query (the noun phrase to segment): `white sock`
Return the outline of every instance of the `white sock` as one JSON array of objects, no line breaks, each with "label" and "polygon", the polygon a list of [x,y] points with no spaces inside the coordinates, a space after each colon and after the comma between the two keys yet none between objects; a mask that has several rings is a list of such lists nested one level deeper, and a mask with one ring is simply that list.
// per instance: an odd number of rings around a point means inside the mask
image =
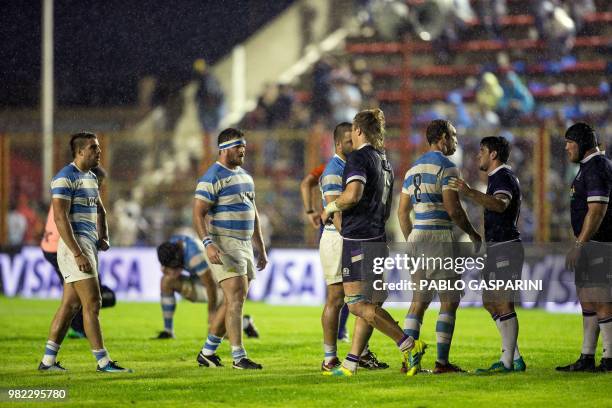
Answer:
[{"label": "white sock", "polygon": [[92,352],[97,361],[99,367],[102,368],[106,366],[111,360],[109,355],[106,349],[100,349],[96,350],[92,350]]},{"label": "white sock", "polygon": [[513,359],[516,360],[522,357],[519,350],[518,341],[517,342],[515,347]]},{"label": "white sock", "polygon": [[500,330],[502,338],[502,353],[501,360],[506,368],[512,369],[513,365],[513,359],[516,348],[516,344],[518,335],[518,321],[515,311],[501,316],[500,315],[499,322]]},{"label": "white sock", "polygon": [[353,372],[357,371],[357,366],[359,361],[359,357],[349,353],[345,359],[342,364],[343,367]]},{"label": "white sock", "polygon": [[612,358],[612,316],[606,318],[599,321],[599,326],[601,331],[603,347],[603,358]]},{"label": "white sock", "polygon": [[242,359],[247,357],[247,353],[242,345],[238,346],[231,345],[231,349],[232,357],[234,362],[237,363]]},{"label": "white sock", "polygon": [[324,344],[324,361],[326,364],[333,360],[335,358],[337,358],[337,346],[336,344],[332,345]]},{"label": "white sock", "polygon": [[596,312],[585,310],[583,310],[583,341],[581,354],[595,356],[599,334],[600,328]]},{"label": "white sock", "polygon": [[57,355],[60,347],[60,345],[50,340],[48,340],[45,347],[45,352],[43,356],[42,363],[46,366],[51,366],[55,364]]},{"label": "white sock", "polygon": [[[517,360],[517,359],[521,358],[521,356],[518,343],[518,338],[516,344],[514,351],[513,360]],[[501,327],[498,315],[494,315],[493,318],[496,324],[496,326],[500,334],[500,337],[502,334]],[[500,361],[502,360],[502,356],[500,356]]]}]

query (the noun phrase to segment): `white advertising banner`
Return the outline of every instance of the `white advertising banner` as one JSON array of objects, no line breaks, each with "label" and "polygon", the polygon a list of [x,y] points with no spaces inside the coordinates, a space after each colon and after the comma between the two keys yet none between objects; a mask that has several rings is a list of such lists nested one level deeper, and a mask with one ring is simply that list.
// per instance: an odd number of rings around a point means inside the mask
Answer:
[{"label": "white advertising banner", "polygon": [[[114,290],[118,299],[128,300],[159,301],[161,270],[157,258],[155,248],[114,248],[99,254],[99,272],[103,284]],[[62,286],[51,264],[45,260],[39,247],[24,247],[20,252],[11,256],[6,253],[0,253],[0,275],[5,296],[12,296],[44,298],[60,298],[62,291]]]},{"label": "white advertising banner", "polygon": [[[322,305],[325,300],[326,289],[317,250],[287,249],[275,249],[270,252],[268,266],[263,270],[257,272],[257,279],[252,282],[249,296],[251,300],[283,305]],[[159,301],[160,266],[157,260],[155,248],[114,248],[99,254],[99,270],[103,284],[114,290],[119,300],[147,301]],[[38,298],[60,298],[62,290],[60,281],[38,247],[25,247],[15,254],[0,253],[0,278],[5,296],[14,296]],[[537,260],[526,260],[523,269],[523,279],[537,279],[543,282],[541,290],[534,292],[521,292],[523,307],[539,307],[554,311],[569,312],[579,310],[572,279],[564,278],[564,256],[553,255]],[[407,307],[409,297],[405,291],[391,290],[387,301],[398,307]],[[480,292],[467,292],[462,300],[462,304],[477,306],[481,304]],[[396,270],[385,272],[385,281],[390,282],[400,280]],[[469,273],[462,278],[470,279]]]}]

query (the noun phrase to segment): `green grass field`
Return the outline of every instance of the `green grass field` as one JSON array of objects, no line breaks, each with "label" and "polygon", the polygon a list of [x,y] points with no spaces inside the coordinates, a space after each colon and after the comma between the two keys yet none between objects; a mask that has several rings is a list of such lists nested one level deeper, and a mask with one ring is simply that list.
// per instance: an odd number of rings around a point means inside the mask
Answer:
[{"label": "green grass field", "polygon": [[[156,341],[150,339],[162,325],[160,305],[150,303],[119,303],[115,308],[102,310],[102,323],[108,349],[112,358],[136,371],[132,374],[112,375],[96,373],[94,360],[86,340],[65,339],[58,360],[71,371],[67,373],[38,373],[36,369],[43,353],[48,327],[59,301],[11,299],[0,297],[0,389],[13,388],[68,388],[68,403],[79,406],[93,405],[210,406],[310,407],[315,406],[346,407],[390,406],[421,407],[448,406],[611,406],[612,375],[583,373],[570,375],[554,372],[554,366],[572,361],[578,356],[581,342],[581,323],[578,315],[551,314],[532,310],[520,310],[520,347],[528,366],[528,372],[486,377],[462,374],[436,376],[425,374],[410,378],[399,375],[400,356],[392,341],[375,332],[370,347],[392,367],[384,371],[359,371],[357,376],[347,379],[321,377],[319,370],[322,354],[321,346],[320,309],[313,307],[280,307],[250,302],[245,309],[255,317],[262,338],[245,342],[251,358],[265,366],[262,372],[243,372],[229,368],[213,369],[199,368],[194,360],[205,336],[205,305],[179,302],[175,319],[176,340]],[[483,309],[459,310],[451,357],[452,361],[470,371],[491,364],[499,356],[500,344],[495,326]],[[424,359],[424,368],[432,368],[435,358],[435,311],[430,311],[425,320],[422,338],[432,346]],[[219,353],[226,363],[230,363],[229,346],[224,341]],[[404,310],[392,310],[393,317],[403,321]],[[344,356],[349,346],[341,343],[338,354]],[[65,406],[66,401],[46,404]],[[16,406],[28,405],[20,401]]]}]

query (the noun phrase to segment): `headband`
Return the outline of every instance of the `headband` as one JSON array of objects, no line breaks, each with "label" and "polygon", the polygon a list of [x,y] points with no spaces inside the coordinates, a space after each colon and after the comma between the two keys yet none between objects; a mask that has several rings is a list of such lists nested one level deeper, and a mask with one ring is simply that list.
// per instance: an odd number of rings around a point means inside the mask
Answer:
[{"label": "headband", "polygon": [[240,139],[233,139],[219,144],[218,148],[220,151],[223,150],[231,148],[237,146],[246,146],[246,140],[242,138]]}]

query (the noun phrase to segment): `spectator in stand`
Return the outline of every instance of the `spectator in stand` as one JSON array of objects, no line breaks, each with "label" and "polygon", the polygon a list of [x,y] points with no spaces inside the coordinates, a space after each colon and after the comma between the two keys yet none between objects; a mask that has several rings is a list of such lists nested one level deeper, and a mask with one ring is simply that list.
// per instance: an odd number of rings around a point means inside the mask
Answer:
[{"label": "spectator in stand", "polygon": [[267,129],[272,128],[272,120],[273,116],[271,112],[279,96],[279,90],[277,85],[272,83],[265,83],[264,86],[264,90],[260,97],[258,98],[256,110],[257,113],[256,118],[257,123]]},{"label": "spectator in stand", "polygon": [[272,127],[288,127],[291,118],[292,108],[294,100],[293,89],[287,84],[280,84],[277,86],[278,94],[268,113],[270,117],[268,121]]},{"label": "spectator in stand", "polygon": [[360,90],[353,82],[353,76],[348,68],[342,68],[334,71],[332,77],[332,86],[329,97],[329,102],[332,108],[332,118],[335,123],[347,122],[351,122],[355,115],[358,113],[361,106],[362,98]]},{"label": "spectator in stand", "polygon": [[113,209],[113,213],[115,220],[115,246],[133,246],[139,244],[139,235],[141,231],[148,231],[148,224],[142,213],[143,213],[139,198],[140,194],[139,190],[133,190],[130,199],[118,199],[115,203]]},{"label": "spectator in stand", "polygon": [[20,192],[18,198],[16,211],[22,215],[28,223],[23,238],[23,244],[36,244],[42,233],[44,227],[42,219],[37,210],[37,206],[32,204],[32,203],[26,194]]},{"label": "spectator in stand", "polygon": [[546,51],[549,57],[553,59],[557,59],[569,53],[573,47],[575,41],[576,29],[576,25],[573,19],[562,6],[559,0],[535,0],[534,3],[536,23],[536,28],[540,39],[546,41]]},{"label": "spectator in stand", "polygon": [[579,35],[585,27],[584,19],[586,15],[596,12],[596,8],[594,0],[575,0],[567,1],[566,2],[569,7],[570,15],[573,20],[575,24],[575,32]]},{"label": "spectator in stand", "polygon": [[476,11],[479,19],[485,28],[486,31],[490,38],[498,40],[502,40],[502,32],[500,23],[500,19],[507,14],[507,9],[506,0],[479,0],[476,4]]},{"label": "spectator in stand", "polygon": [[504,91],[496,75],[491,72],[485,72],[482,77],[481,84],[476,93],[476,101],[479,106],[485,109],[494,110],[498,105],[504,95]]},{"label": "spectator in stand", "polygon": [[193,67],[193,71],[194,79],[199,83],[199,87],[196,96],[199,112],[199,117],[201,125],[205,132],[212,133],[216,132],[223,114],[224,106],[224,94],[218,81],[208,69],[206,61],[202,58],[195,60]]},{"label": "spectator in stand", "polygon": [[535,106],[535,102],[533,97],[528,89],[515,72],[509,70],[502,84],[503,92],[503,96],[499,102],[498,107],[498,111],[502,125],[507,126],[512,124],[521,118],[526,116],[532,113]]},{"label": "spectator in stand", "polygon": [[8,215],[8,241],[9,245],[14,246],[19,246],[23,245],[26,232],[28,227],[28,223],[27,219],[23,214],[19,212],[14,204],[10,208]]},{"label": "spectator in stand", "polygon": [[315,65],[313,71],[312,99],[311,102],[312,120],[315,121],[319,120],[328,121],[331,111],[331,106],[329,102],[329,98],[331,89],[331,74],[334,67],[327,56],[323,56]]}]

